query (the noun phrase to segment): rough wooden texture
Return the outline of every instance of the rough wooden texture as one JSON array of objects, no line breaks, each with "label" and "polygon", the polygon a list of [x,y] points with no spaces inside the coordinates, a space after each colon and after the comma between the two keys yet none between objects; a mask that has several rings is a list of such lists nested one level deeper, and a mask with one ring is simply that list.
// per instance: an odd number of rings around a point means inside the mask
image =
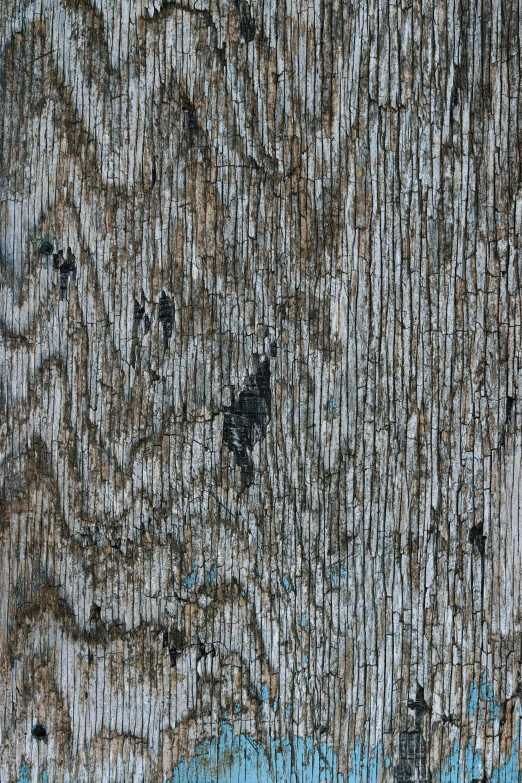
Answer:
[{"label": "rough wooden texture", "polygon": [[516,1],[383,0],[153,0],[5,0],[0,4],[2,129],[1,202],[1,514],[0,780],[4,783],[223,781],[442,781],[517,782],[522,692],[520,338],[521,127],[521,7]]}]

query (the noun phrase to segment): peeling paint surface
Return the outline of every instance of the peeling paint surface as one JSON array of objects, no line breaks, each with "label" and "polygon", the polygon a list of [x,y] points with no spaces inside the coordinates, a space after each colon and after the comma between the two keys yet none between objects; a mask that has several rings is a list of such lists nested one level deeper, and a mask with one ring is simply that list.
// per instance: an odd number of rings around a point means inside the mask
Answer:
[{"label": "peeling paint surface", "polygon": [[173,781],[344,783],[519,783],[522,686],[522,7],[514,0],[26,0],[1,0],[0,16],[0,783],[165,783]]}]

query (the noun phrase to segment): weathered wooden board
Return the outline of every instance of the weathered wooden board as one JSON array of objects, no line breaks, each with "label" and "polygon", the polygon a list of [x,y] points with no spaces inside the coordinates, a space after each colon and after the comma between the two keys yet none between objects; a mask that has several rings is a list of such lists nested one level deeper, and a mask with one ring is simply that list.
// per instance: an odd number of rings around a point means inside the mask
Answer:
[{"label": "weathered wooden board", "polygon": [[294,0],[5,0],[0,4],[2,131],[0,216],[1,584],[0,781],[26,783],[283,783],[520,782],[522,667],[520,569],[522,564],[520,383],[521,77],[522,8],[516,1]]}]

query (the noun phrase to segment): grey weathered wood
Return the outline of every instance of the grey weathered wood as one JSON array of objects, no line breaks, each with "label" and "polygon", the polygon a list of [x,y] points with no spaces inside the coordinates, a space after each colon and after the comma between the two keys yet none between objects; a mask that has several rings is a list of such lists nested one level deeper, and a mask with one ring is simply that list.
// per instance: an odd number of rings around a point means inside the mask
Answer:
[{"label": "grey weathered wood", "polygon": [[[263,753],[271,764],[271,780],[408,781],[518,781],[522,683],[519,378],[521,313],[518,240],[522,224],[520,77],[521,8],[517,2],[313,2],[73,0],[5,1],[0,5],[2,126],[0,399],[2,408],[0,781],[165,781],[181,774],[196,752],[209,763],[194,762],[187,780],[268,780]],[[277,766],[277,740],[293,751],[288,767]],[[221,737],[219,766],[203,740]],[[328,745],[338,766],[319,767]],[[30,733],[36,724],[45,726],[45,740]]]}]

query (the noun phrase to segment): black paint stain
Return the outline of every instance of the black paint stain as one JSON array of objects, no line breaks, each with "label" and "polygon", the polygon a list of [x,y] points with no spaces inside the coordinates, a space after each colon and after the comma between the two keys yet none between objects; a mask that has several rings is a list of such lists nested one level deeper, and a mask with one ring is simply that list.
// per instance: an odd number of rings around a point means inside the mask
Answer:
[{"label": "black paint stain", "polygon": [[171,667],[176,667],[179,654],[181,653],[186,643],[185,635],[182,630],[175,629],[168,631],[166,630],[163,632],[162,643],[163,648],[167,648],[169,655]]},{"label": "black paint stain", "polygon": [[456,107],[458,105],[459,101],[459,89],[458,85],[454,85],[452,89],[452,93],[451,102],[452,107]]},{"label": "black paint stain", "polygon": [[400,761],[394,768],[394,781],[397,783],[410,783],[413,779],[413,768],[408,762]]},{"label": "black paint stain", "polygon": [[217,651],[215,646],[212,642],[208,644],[199,639],[198,645],[198,649],[199,659],[203,658],[207,656],[215,657],[217,655]]},{"label": "black paint stain", "polygon": [[70,274],[76,274],[76,259],[69,246],[67,252],[67,256],[65,259],[62,250],[53,255],[53,267],[60,271],[60,290],[63,295],[66,291]]},{"label": "black paint stain", "polygon": [[38,741],[46,740],[47,736],[47,731],[45,726],[40,723],[36,723],[32,728],[31,732],[33,737]]},{"label": "black paint stain", "polygon": [[163,328],[164,348],[167,349],[169,341],[172,335],[174,319],[174,307],[170,298],[163,290],[160,296],[158,316]]},{"label": "black paint stain", "polygon": [[94,603],[93,603],[91,607],[89,619],[90,622],[96,623],[100,621],[101,619],[101,608],[98,604]]},{"label": "black paint stain", "polygon": [[501,447],[505,445],[506,436],[510,428],[511,422],[512,424],[514,406],[515,402],[515,398],[509,395],[506,396],[505,419],[505,424],[500,434],[499,440],[499,444]]},{"label": "black paint stain", "polygon": [[274,341],[270,343],[269,348],[269,353],[271,357],[276,357],[277,355],[277,343],[278,342]]},{"label": "black paint stain", "polygon": [[453,123],[454,119],[454,112],[457,107],[459,103],[459,85],[454,85],[452,89],[450,104],[450,123]]},{"label": "black paint stain", "polygon": [[424,697],[424,688],[417,682],[417,686],[415,699],[409,700],[407,704],[409,710],[413,710],[415,714],[415,723],[416,729],[420,730],[420,724],[423,717],[429,710],[429,706]]},{"label": "black paint stain", "polygon": [[431,774],[427,769],[426,761],[427,755],[427,745],[421,731],[421,722],[423,718],[431,709],[425,699],[423,686],[417,683],[415,698],[407,702],[408,709],[414,711],[415,717],[415,727],[411,730],[399,732],[399,762],[394,768],[394,783],[410,783],[431,780]]},{"label": "black paint stain", "polygon": [[249,453],[255,444],[263,435],[270,416],[270,367],[269,360],[265,359],[259,365],[254,375],[250,377],[243,391],[241,391],[237,400],[233,399],[232,405],[224,409],[223,436],[223,441],[235,455],[235,462],[241,469],[243,487],[251,486],[253,479],[253,464]]},{"label": "black paint stain", "polygon": [[479,523],[471,528],[469,531],[468,540],[473,546],[475,546],[478,552],[483,557],[485,553],[485,543],[487,536],[483,535],[483,523]]},{"label": "black paint stain", "polygon": [[134,323],[138,326],[141,322],[144,316],[145,312],[145,307],[140,305],[136,300],[134,303],[134,312],[133,310]]},{"label": "black paint stain", "polygon": [[510,427],[509,426],[511,422],[514,404],[515,398],[509,395],[508,395],[506,399],[506,427]]},{"label": "black paint stain", "polygon": [[399,762],[394,768],[394,779],[396,783],[410,783],[415,780],[426,780],[426,742],[420,730],[416,728],[415,730],[400,732],[399,737]]},{"label": "black paint stain", "polygon": [[153,159],[151,177],[152,184],[152,188],[153,188],[157,180],[157,176],[156,163],[155,159]]},{"label": "black paint stain", "polygon": [[138,336],[142,320],[144,323],[145,328],[144,330],[146,334],[150,327],[150,318],[145,312],[145,306],[140,304],[135,299],[134,303],[133,314],[133,320],[132,339],[130,363],[132,367],[135,367],[138,349],[139,338]]},{"label": "black paint stain", "polygon": [[237,11],[238,17],[239,32],[242,39],[247,43],[253,41],[255,37],[255,32],[256,26],[249,4],[244,0],[235,0],[235,6]]},{"label": "black paint stain", "polygon": [[188,132],[189,146],[193,146],[194,142],[194,138],[197,134],[199,129],[195,110],[192,104],[185,102],[182,108],[185,128],[186,127]]},{"label": "black paint stain", "polygon": [[453,725],[457,725],[457,720],[454,715],[450,713],[448,716],[446,713],[442,713],[441,720],[444,725],[448,723]]}]

